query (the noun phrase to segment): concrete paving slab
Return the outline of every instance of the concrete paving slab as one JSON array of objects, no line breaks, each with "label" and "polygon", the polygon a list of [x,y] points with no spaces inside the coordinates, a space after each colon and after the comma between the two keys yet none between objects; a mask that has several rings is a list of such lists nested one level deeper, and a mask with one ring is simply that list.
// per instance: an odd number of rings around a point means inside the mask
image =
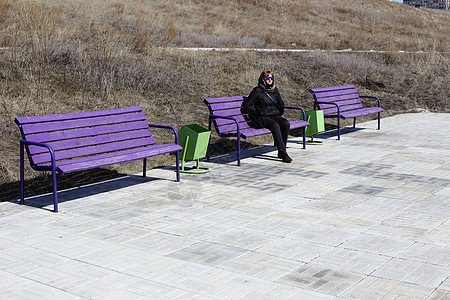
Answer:
[{"label": "concrete paving slab", "polygon": [[146,179],[137,174],[59,192],[60,213],[52,213],[52,195],[40,195],[26,199],[26,205],[19,205],[17,200],[0,203],[0,299],[322,299],[450,299],[450,138],[450,114],[418,113],[382,118],[380,131],[376,130],[376,120],[358,124],[356,129],[345,128],[339,142],[333,132],[320,133],[315,139],[324,141],[324,145],[301,148],[300,138],[289,139],[288,151],[294,161],[290,164],[279,162],[274,145],[265,145],[243,150],[242,167],[236,167],[236,153],[232,152],[201,163],[212,171],[204,174],[182,174],[180,183],[175,182],[174,166],[149,170]]}]

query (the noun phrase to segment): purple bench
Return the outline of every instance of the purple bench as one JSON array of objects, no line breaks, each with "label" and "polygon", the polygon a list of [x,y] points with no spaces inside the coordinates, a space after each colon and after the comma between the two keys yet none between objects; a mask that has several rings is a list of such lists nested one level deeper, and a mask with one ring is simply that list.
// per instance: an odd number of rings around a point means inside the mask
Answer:
[{"label": "purple bench", "polygon": [[[252,128],[248,125],[246,116],[241,113],[241,105],[246,96],[232,96],[234,97],[212,98],[204,99],[204,103],[208,106],[210,114],[209,117],[209,129],[210,131],[213,123],[217,134],[221,137],[237,137],[237,165],[240,166],[240,161],[241,157],[240,152],[240,136],[244,139],[251,137],[263,135],[272,133],[267,129],[258,129]],[[309,123],[305,121],[305,113],[302,108],[296,107],[286,106],[285,109],[295,109],[300,110],[302,119],[290,121],[290,128],[295,129],[305,127],[309,125]],[[303,149],[306,149],[306,140],[305,129],[303,135]],[[209,159],[209,150],[206,157]]]},{"label": "purple bench", "polygon": [[[377,97],[371,96],[360,96],[353,84],[348,86],[342,86],[325,88],[311,89],[308,91],[314,96],[314,109],[321,109],[324,113],[324,117],[329,118],[337,118],[338,122],[338,141],[340,138],[340,119],[354,118],[353,124],[353,128],[355,128],[356,121],[356,117],[361,116],[378,113],[378,131],[380,128],[380,114],[383,110],[380,106],[380,101]],[[378,107],[363,107],[363,105],[360,98],[369,98],[376,99],[378,103]]]},{"label": "purple bench", "polygon": [[[21,203],[24,204],[24,152],[26,150],[32,169],[39,171],[52,171],[54,211],[58,212],[56,172],[62,175],[71,172],[89,169],[131,161],[143,159],[143,176],[146,177],[146,159],[149,157],[176,152],[176,179],[180,182],[179,165],[179,151],[183,149],[178,144],[178,136],[175,128],[163,125],[148,124],[141,108],[136,106],[125,108],[100,111],[16,118],[15,122],[19,127],[21,132],[20,149]],[[173,130],[175,137],[175,144],[156,144],[149,127],[167,128]]]}]

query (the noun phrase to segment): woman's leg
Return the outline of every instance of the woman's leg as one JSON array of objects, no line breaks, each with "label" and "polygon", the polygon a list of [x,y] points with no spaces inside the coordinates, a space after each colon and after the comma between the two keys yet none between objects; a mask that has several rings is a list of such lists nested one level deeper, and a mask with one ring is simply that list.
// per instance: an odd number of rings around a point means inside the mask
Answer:
[{"label": "woman's leg", "polygon": [[281,132],[282,139],[285,146],[287,146],[287,142],[289,134],[290,128],[290,124],[288,120],[287,119],[280,116],[276,116],[272,118],[278,123],[278,124],[280,128]]},{"label": "woman's leg", "polygon": [[[270,117],[262,117],[263,125],[266,128],[270,130],[274,139],[274,142],[278,150],[279,154],[286,154],[286,144],[283,139],[284,138],[282,128],[285,130],[285,124],[281,126],[280,125],[276,120]],[[286,139],[287,141],[287,136]]]}]

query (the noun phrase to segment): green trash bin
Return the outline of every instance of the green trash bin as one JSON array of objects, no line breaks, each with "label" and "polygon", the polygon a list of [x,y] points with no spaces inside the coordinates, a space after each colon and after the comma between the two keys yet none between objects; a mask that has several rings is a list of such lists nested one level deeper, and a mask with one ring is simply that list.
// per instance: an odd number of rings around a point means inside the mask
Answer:
[{"label": "green trash bin", "polygon": [[309,144],[321,144],[324,142],[320,141],[314,141],[314,135],[321,132],[325,131],[324,118],[323,110],[307,110],[305,111],[306,117],[306,121],[311,124],[310,125],[306,127],[306,136],[310,137],[311,139],[305,143]]},{"label": "green trash bin", "polygon": [[[210,168],[200,167],[198,161],[206,156],[208,146],[211,132],[205,128],[197,124],[183,125],[178,133],[179,141],[179,145],[183,148],[182,152],[180,156],[181,164],[181,172],[188,173],[205,173],[210,171]],[[196,167],[189,170],[185,170],[184,165],[186,161],[196,161]]]}]

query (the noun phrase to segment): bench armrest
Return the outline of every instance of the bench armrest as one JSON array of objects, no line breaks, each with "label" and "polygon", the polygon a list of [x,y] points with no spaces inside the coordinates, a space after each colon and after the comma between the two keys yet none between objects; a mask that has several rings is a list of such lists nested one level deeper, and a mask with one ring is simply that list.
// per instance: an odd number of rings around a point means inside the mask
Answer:
[{"label": "bench armrest", "polygon": [[36,142],[28,140],[25,140],[21,139],[20,142],[21,144],[28,145],[32,145],[41,147],[45,147],[45,148],[49,149],[49,152],[54,153],[54,152],[53,148],[49,145],[44,143]]},{"label": "bench armrest", "polygon": [[305,120],[306,122],[306,115],[304,109],[299,107],[289,106],[285,106],[285,109],[294,109],[301,110],[302,114],[302,117],[304,117],[300,120]]},{"label": "bench armrest", "polygon": [[168,125],[164,125],[152,124],[148,123],[149,127],[159,128],[170,129],[174,132],[175,138],[175,144],[179,145],[178,144],[179,142],[178,139],[178,134],[177,130],[173,127]]},{"label": "bench armrest", "polygon": [[[240,137],[240,126],[238,120],[236,118],[224,116],[210,115],[209,116],[209,131],[211,131],[211,121],[214,119],[226,119],[231,120],[235,122],[237,127],[237,136]],[[216,128],[216,130],[218,134],[218,130]]]},{"label": "bench armrest", "polygon": [[380,107],[380,101],[378,97],[374,96],[360,96],[360,98],[367,98],[376,99],[378,103],[378,107]]},{"label": "bench armrest", "polygon": [[219,118],[232,120],[236,122],[237,122],[236,118],[224,116],[213,115],[209,115],[209,118],[212,119],[217,119]]},{"label": "bench armrest", "polygon": [[[21,151],[21,161],[23,161],[23,149],[25,145],[32,145],[34,146],[47,148],[49,153],[50,153],[52,165],[52,170],[55,166],[55,154],[54,150],[50,145],[43,143],[26,140],[21,139],[20,141]],[[33,164],[33,163],[30,158],[30,165],[31,163],[33,169],[39,170],[40,168]]]},{"label": "bench armrest", "polygon": [[340,108],[338,104],[333,102],[321,101],[314,101],[314,109],[316,109],[316,104],[331,104],[336,106],[338,115],[340,116]]}]

